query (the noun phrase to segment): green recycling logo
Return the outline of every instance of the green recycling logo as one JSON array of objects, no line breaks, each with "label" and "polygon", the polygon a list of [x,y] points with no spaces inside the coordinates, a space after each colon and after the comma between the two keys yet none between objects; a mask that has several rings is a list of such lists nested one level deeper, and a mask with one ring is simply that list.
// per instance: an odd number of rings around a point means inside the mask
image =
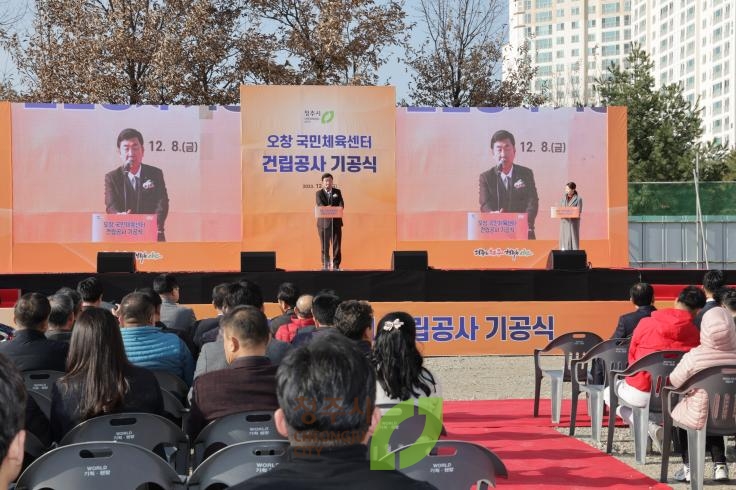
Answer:
[{"label": "green recycling logo", "polygon": [[334,111],[330,110],[324,112],[321,117],[321,123],[324,124],[330,123],[334,118],[335,114]]},{"label": "green recycling logo", "polygon": [[[382,417],[378,426],[375,430],[370,443],[370,470],[389,470],[402,469],[412,466],[426,457],[439,439],[442,429],[442,398],[429,397],[400,402],[388,410]],[[400,440],[395,448],[391,445],[393,435],[397,432],[398,440],[406,436],[402,432],[416,439],[412,441]]]}]

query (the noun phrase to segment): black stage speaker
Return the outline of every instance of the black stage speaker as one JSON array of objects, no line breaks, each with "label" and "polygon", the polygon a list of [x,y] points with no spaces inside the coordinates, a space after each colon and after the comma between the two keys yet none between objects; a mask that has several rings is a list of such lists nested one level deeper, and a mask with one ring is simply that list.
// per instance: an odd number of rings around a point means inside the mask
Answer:
[{"label": "black stage speaker", "polygon": [[135,252],[98,252],[97,257],[97,273],[120,272],[127,272],[132,273],[136,271],[135,262]]},{"label": "black stage speaker", "polygon": [[572,270],[576,271],[581,270],[585,270],[588,268],[587,259],[587,253],[583,250],[552,250],[550,253],[548,258],[547,269],[554,270]]},{"label": "black stage speaker", "polygon": [[410,270],[415,271],[423,271],[428,269],[428,255],[426,251],[394,251],[392,257],[392,269],[395,271],[403,270],[404,271]]},{"label": "black stage speaker", "polygon": [[272,272],[276,270],[276,256],[274,251],[264,251],[262,252],[241,252],[241,272]]}]

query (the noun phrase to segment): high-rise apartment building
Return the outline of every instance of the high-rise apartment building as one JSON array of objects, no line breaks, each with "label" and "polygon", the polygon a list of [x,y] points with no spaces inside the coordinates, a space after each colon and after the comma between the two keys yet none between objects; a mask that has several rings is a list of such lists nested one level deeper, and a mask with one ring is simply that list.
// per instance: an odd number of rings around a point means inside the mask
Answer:
[{"label": "high-rise apartment building", "polygon": [[654,64],[654,74],[657,84],[681,83],[686,98],[693,103],[698,102],[702,111],[704,142],[713,140],[732,145],[736,144],[736,48],[736,31],[734,26],[736,19],[736,0],[633,0],[631,4],[633,24],[633,39],[649,53]]},{"label": "high-rise apartment building", "polygon": [[530,42],[530,54],[538,69],[534,84],[536,89],[546,89],[553,105],[566,106],[582,103],[588,105],[596,102],[592,87],[594,79],[604,74],[609,63],[622,62],[628,53],[631,41],[639,43],[650,56],[654,64],[654,74],[656,84],[681,83],[686,98],[701,107],[705,142],[713,140],[732,145],[736,144],[736,40],[736,0],[511,0],[509,9],[510,27],[509,41],[510,50],[524,42]]},{"label": "high-rise apartment building", "polygon": [[594,79],[604,74],[608,64],[622,61],[629,52],[632,32],[631,28],[630,1],[578,0],[511,0],[509,8],[510,28],[509,39],[510,51],[525,42],[530,42],[530,54],[538,69],[534,84],[536,90],[545,89],[554,106],[591,105],[595,100],[592,88]]}]

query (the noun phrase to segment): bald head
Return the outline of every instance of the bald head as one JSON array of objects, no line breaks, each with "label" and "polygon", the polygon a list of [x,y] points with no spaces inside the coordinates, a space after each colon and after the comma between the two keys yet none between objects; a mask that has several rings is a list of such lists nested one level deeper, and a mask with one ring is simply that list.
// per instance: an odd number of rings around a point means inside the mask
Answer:
[{"label": "bald head", "polygon": [[301,295],[297,300],[295,308],[295,312],[298,318],[312,318],[312,309],[313,295]]}]

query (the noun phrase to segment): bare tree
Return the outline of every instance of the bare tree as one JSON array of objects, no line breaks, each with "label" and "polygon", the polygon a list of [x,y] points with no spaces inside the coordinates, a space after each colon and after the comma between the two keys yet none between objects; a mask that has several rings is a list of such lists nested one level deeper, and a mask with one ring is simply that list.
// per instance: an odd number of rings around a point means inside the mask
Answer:
[{"label": "bare tree", "polygon": [[387,48],[406,45],[409,27],[406,23],[403,2],[391,0],[377,2],[373,0],[253,0],[253,7],[266,21],[275,23],[280,50],[279,57],[293,67],[294,82],[308,84],[340,84],[369,85],[378,83],[377,71],[387,60]]},{"label": "bare tree", "polygon": [[[258,30],[247,15],[245,0],[35,0],[35,15],[30,32],[6,36],[4,45],[10,51],[28,90],[27,96],[35,100],[86,103],[157,104],[188,103],[192,104],[235,103],[239,100],[237,85],[246,79],[251,68],[260,69],[262,49],[247,49]],[[251,45],[268,48],[268,44],[260,38]]]},{"label": "bare tree", "polygon": [[496,0],[420,0],[420,17],[428,37],[423,46],[409,61],[409,65],[414,71],[410,97],[415,105],[442,106],[518,105],[539,102],[532,97],[529,73],[534,74],[526,45],[520,48],[519,61],[507,76],[508,82],[501,81],[504,39],[506,27],[501,2]]}]

